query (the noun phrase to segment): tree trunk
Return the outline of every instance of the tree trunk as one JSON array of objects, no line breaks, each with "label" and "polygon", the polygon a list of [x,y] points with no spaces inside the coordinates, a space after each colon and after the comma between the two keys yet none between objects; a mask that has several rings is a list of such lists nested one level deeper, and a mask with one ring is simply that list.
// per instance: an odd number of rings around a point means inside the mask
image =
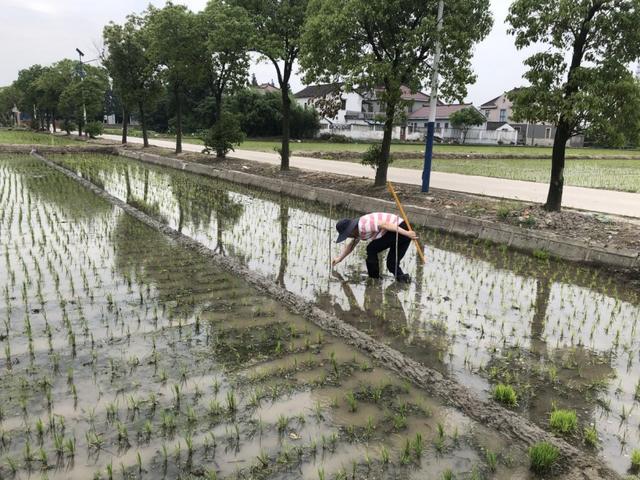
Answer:
[{"label": "tree trunk", "polygon": [[178,89],[175,89],[176,113],[176,144],[175,153],[177,154],[182,153],[182,105],[180,93]]},{"label": "tree trunk", "polygon": [[384,126],[384,131],[381,149],[381,157],[379,160],[379,164],[377,168],[374,182],[374,186],[382,186],[386,185],[388,168],[390,155],[390,150],[392,138],[396,105],[396,103],[395,102],[387,104],[386,114],[386,118]]},{"label": "tree trunk", "polygon": [[222,92],[216,92],[215,97],[216,102],[215,117],[215,121],[216,123],[221,119],[222,115]]},{"label": "tree trunk", "polygon": [[561,211],[564,178],[564,173],[566,144],[570,137],[570,128],[565,121],[561,119],[556,129],[552,153],[552,163],[551,176],[547,200],[544,208],[549,211]]},{"label": "tree trunk", "polygon": [[57,133],[56,124],[56,112],[57,111],[53,110],[52,115],[52,120],[53,132],[54,134]]},{"label": "tree trunk", "polygon": [[290,101],[288,89],[288,84],[282,90],[282,130],[281,155],[281,171],[288,171],[289,169],[290,145],[289,147],[290,135]]},{"label": "tree trunk", "polygon": [[81,138],[83,134],[83,124],[82,119],[79,119],[78,124],[78,134]]},{"label": "tree trunk", "polygon": [[127,144],[128,129],[128,125],[129,113],[127,108],[123,108],[122,132],[122,137],[121,141],[122,145]]},{"label": "tree trunk", "polygon": [[143,138],[143,148],[145,148],[149,147],[148,135],[146,122],[145,115],[144,107],[142,102],[139,102],[138,107],[139,105],[140,121],[142,130]]}]

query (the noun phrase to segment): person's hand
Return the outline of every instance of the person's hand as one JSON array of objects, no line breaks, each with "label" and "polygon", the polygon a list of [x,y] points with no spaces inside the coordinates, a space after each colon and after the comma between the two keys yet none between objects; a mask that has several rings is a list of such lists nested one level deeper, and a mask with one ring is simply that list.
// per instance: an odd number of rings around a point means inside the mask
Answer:
[{"label": "person's hand", "polygon": [[413,240],[414,240],[418,238],[418,236],[415,231],[407,231],[407,237]]},{"label": "person's hand", "polygon": [[340,261],[339,257],[334,257],[331,261],[331,266],[334,267],[335,267]]}]

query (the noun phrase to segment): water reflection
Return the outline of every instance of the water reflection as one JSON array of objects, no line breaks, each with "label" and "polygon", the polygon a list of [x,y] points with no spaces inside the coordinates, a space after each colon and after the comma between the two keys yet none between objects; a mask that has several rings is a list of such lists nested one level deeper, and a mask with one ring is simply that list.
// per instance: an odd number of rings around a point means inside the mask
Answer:
[{"label": "water reflection", "polygon": [[[236,186],[193,175],[119,159],[62,159],[65,163],[90,178],[97,178],[110,193],[130,202],[142,202],[150,212],[178,230],[216,251],[231,255],[290,290],[320,304],[324,308],[430,366],[453,376],[486,397],[493,382],[508,380],[519,388],[522,400],[521,411],[545,427],[553,404],[578,409],[584,422],[596,422],[610,465],[622,470],[626,446],[639,442],[640,412],[630,411],[639,377],[640,344],[635,334],[640,313],[638,292],[596,270],[548,261],[541,261],[482,244],[465,241],[425,231],[427,264],[422,266],[411,248],[402,264],[415,281],[408,286],[396,285],[389,277],[377,282],[366,281],[363,247],[345,260],[332,274],[329,260],[338,248],[333,242],[335,221],[354,212],[333,211],[324,206]],[[622,410],[626,419],[622,428],[610,418],[619,418]]]}]

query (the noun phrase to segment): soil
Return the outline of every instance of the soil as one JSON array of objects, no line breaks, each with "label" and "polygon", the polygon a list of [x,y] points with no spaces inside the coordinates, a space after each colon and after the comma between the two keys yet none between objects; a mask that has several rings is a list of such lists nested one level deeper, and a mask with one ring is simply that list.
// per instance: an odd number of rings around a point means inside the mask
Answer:
[{"label": "soil", "polygon": [[[567,470],[561,473],[563,479],[584,478],[620,478],[617,474],[600,462],[595,456],[582,451],[561,438],[554,437],[531,422],[494,403],[483,401],[460,384],[445,377],[440,373],[417,362],[332,315],[320,309],[310,302],[291,292],[269,279],[252,271],[233,258],[218,254],[197,242],[114,197],[85,179],[39,156],[48,165],[81,183],[85,187],[144,223],[174,239],[181,244],[212,258],[220,265],[232,273],[245,279],[256,288],[289,307],[295,313],[302,315],[331,334],[343,339],[348,343],[368,353],[391,370],[408,379],[485,426],[499,431],[513,439],[526,444],[546,440],[560,448]],[[298,174],[307,175],[300,172],[292,172],[285,175],[290,178]],[[237,162],[241,169],[246,162]],[[229,168],[226,162],[219,164]]]},{"label": "soil", "polygon": [[[562,238],[568,238],[587,243],[593,246],[634,251],[640,253],[640,221],[590,212],[584,212],[568,209],[558,212],[548,212],[539,204],[474,195],[445,190],[433,189],[429,195],[423,194],[418,186],[402,184],[396,184],[396,190],[405,205],[414,205],[441,212],[445,211],[455,214],[554,234]],[[369,179],[326,173],[309,172],[294,168],[287,172],[283,172],[276,166],[232,158],[220,159],[205,154],[185,153],[178,155],[167,149],[151,146],[147,151],[161,155],[176,157],[182,160],[206,164],[222,169],[240,171],[325,188],[388,200],[389,195],[385,187],[374,187]],[[139,150],[141,147],[127,146],[131,150]]]}]

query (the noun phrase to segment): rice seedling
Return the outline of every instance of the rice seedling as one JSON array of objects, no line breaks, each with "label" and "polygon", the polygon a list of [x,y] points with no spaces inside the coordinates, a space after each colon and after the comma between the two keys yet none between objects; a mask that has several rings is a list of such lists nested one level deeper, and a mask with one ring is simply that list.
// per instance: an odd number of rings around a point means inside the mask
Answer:
[{"label": "rice seedling", "polygon": [[543,474],[548,472],[556,462],[559,457],[560,452],[555,446],[547,442],[540,442],[533,445],[529,450],[530,468],[535,472],[539,474]]},{"label": "rice seedling", "polygon": [[640,449],[634,449],[631,453],[631,471],[635,473],[640,472]]},{"label": "rice seedling", "polygon": [[584,442],[588,447],[595,448],[598,444],[598,434],[597,430],[595,426],[588,426],[584,428],[583,433]]},{"label": "rice seedling", "polygon": [[229,414],[233,415],[237,412],[238,404],[237,406],[237,401],[234,393],[233,390],[231,390],[227,392],[226,400],[227,404],[227,410]]},{"label": "rice seedling", "polygon": [[555,432],[565,435],[574,433],[577,427],[577,416],[575,411],[562,409],[558,409],[551,412],[549,422],[551,429]]},{"label": "rice seedling", "polygon": [[354,393],[352,392],[348,392],[345,396],[347,403],[349,411],[353,413],[357,411],[358,407],[358,403]]},{"label": "rice seedling", "polygon": [[503,384],[497,384],[492,391],[492,395],[495,400],[507,406],[513,407],[517,405],[517,395],[515,391],[512,386]]},{"label": "rice seedling", "polygon": [[487,467],[491,472],[495,472],[497,467],[497,455],[494,451],[486,450],[485,455],[485,459],[487,466]]}]

